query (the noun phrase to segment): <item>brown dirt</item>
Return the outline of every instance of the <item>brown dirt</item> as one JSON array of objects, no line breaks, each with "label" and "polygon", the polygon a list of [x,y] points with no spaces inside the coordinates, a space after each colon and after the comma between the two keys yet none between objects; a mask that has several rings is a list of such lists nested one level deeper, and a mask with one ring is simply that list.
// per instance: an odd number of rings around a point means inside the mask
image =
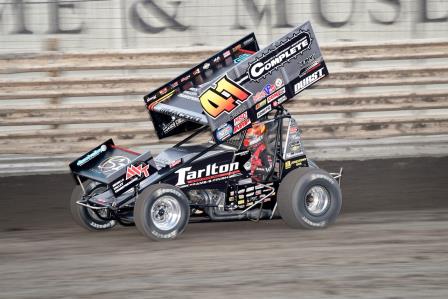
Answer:
[{"label": "brown dirt", "polygon": [[168,242],[152,242],[140,235],[134,227],[114,229],[108,232],[94,233],[84,231],[71,221],[67,208],[68,199],[73,183],[68,175],[9,177],[0,179],[1,196],[0,207],[2,214],[0,223],[0,298],[198,298],[325,298],[448,298],[448,225],[447,174],[448,158],[383,160],[331,162],[320,163],[322,167],[331,170],[341,163],[345,170],[343,182],[344,203],[343,212],[336,224],[328,229],[311,231],[290,229],[280,220],[254,222],[208,223],[191,223],[179,240]]}]

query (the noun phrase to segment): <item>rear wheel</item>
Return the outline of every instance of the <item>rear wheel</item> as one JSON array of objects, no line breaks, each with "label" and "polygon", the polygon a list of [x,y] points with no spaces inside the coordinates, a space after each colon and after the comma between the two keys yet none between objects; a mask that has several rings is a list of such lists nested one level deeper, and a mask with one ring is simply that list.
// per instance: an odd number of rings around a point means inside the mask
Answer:
[{"label": "rear wheel", "polygon": [[287,175],[280,184],[278,194],[278,206],[279,212],[284,221],[290,226],[296,228],[323,228],[334,222],[339,214],[342,204],[342,197],[339,185],[335,179],[328,173],[320,169],[310,168],[298,168]]},{"label": "rear wheel", "polygon": [[166,184],[156,184],[145,189],[140,195],[136,202],[134,209],[134,218],[137,229],[144,235],[154,240],[165,240],[174,239],[180,235],[184,230],[189,220],[190,210],[187,197],[179,188]]},{"label": "rear wheel", "polygon": [[[102,209],[94,210],[90,208],[77,204],[77,202],[83,198],[84,194],[83,189],[79,185],[74,188],[71,196],[70,207],[71,213],[73,218],[77,224],[86,229],[92,231],[100,231],[109,229],[115,226],[117,222],[115,220],[111,220],[107,219],[109,217],[109,213],[106,209]],[[107,186],[93,182],[85,184],[86,194],[91,196],[105,192],[107,188]]]}]

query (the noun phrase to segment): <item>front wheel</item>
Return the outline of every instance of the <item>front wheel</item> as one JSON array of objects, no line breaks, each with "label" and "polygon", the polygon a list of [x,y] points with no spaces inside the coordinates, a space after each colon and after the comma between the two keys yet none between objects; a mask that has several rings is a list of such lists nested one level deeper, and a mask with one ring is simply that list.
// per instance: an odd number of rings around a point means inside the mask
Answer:
[{"label": "front wheel", "polygon": [[180,235],[184,230],[189,220],[190,214],[189,202],[186,195],[178,188],[174,186],[166,184],[157,184],[147,188],[139,195],[134,208],[134,218],[137,229],[144,235],[153,240],[165,240],[174,239]]},{"label": "front wheel", "polygon": [[298,168],[287,175],[280,184],[277,199],[279,212],[284,221],[290,226],[294,228],[323,228],[334,222],[339,214],[342,204],[342,197],[340,188],[338,182],[328,173],[320,169],[310,168]]}]

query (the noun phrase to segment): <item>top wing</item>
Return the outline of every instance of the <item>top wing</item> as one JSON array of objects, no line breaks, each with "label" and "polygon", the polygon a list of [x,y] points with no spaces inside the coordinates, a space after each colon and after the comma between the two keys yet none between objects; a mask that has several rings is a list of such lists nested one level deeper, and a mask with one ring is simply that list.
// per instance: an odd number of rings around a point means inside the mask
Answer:
[{"label": "top wing", "polygon": [[328,75],[328,71],[312,28],[309,21],[290,32],[232,68],[200,92],[199,100],[213,133],[216,142],[222,142],[250,126],[254,122],[266,116],[272,109],[288,100]]}]

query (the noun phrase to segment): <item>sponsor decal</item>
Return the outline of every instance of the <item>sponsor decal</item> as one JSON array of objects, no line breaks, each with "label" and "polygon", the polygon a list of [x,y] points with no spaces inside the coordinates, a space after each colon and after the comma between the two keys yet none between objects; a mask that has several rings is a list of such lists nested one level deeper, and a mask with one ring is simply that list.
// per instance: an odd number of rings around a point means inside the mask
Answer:
[{"label": "sponsor decal", "polygon": [[250,38],[244,41],[243,42],[243,46],[247,46],[248,45],[252,42],[253,42],[254,38],[252,37],[250,37]]},{"label": "sponsor decal", "polygon": [[239,152],[234,155],[236,156],[244,156],[249,154],[250,153],[249,150],[246,150]]},{"label": "sponsor decal", "polygon": [[253,96],[254,102],[256,103],[260,101],[267,96],[267,95],[264,90],[257,93],[257,94]]},{"label": "sponsor decal", "polygon": [[180,81],[181,83],[186,81],[190,79],[191,77],[191,75],[189,74],[184,77],[182,78],[181,79]]},{"label": "sponsor decal", "polygon": [[309,66],[301,70],[300,74],[298,75],[301,77],[311,72],[319,67],[320,67],[321,63],[317,61],[314,62]]},{"label": "sponsor decal", "polygon": [[294,143],[290,145],[290,150],[294,152],[297,152],[301,151],[301,145],[298,141],[298,143]]},{"label": "sponsor decal", "polygon": [[285,169],[289,169],[293,167],[295,168],[298,167],[302,166],[306,160],[306,158],[301,158],[301,159],[286,161],[285,164]]},{"label": "sponsor decal", "polygon": [[267,106],[259,111],[257,113],[257,118],[259,118],[263,116],[272,110],[272,106],[270,105]]},{"label": "sponsor decal", "polygon": [[[275,81],[275,84],[267,84],[260,92],[256,93],[253,97],[255,103],[259,102],[263,99],[268,96],[272,93],[277,89],[283,86],[283,80],[279,78],[278,77]],[[258,106],[261,107],[265,105],[263,105]]]},{"label": "sponsor decal", "polygon": [[276,88],[275,85],[271,84],[267,84],[263,89],[264,92],[268,95],[272,93]]},{"label": "sponsor decal", "polygon": [[[265,196],[272,192],[272,189],[263,185],[255,185],[250,183],[238,189],[238,192],[234,191],[230,191],[229,194],[228,202],[236,201],[240,206],[237,208],[245,208],[253,204],[257,200],[261,198],[261,196]],[[275,193],[265,200],[265,202],[270,201],[270,199]],[[236,192],[238,195],[236,198]]]},{"label": "sponsor decal", "polygon": [[107,146],[103,144],[101,147],[89,153],[83,158],[77,161],[76,164],[77,166],[81,166],[85,164],[102,153],[107,151]]},{"label": "sponsor decal", "polygon": [[233,129],[231,124],[225,123],[216,130],[216,136],[217,140],[222,141],[230,137]]},{"label": "sponsor decal", "polygon": [[[311,64],[311,65],[304,68],[300,71],[299,76],[302,77],[306,74],[309,73],[312,69],[317,68],[320,64],[320,62],[316,61]],[[313,54],[304,59],[301,63],[302,65],[306,65],[308,64],[312,61],[316,60],[316,53],[313,53]]]},{"label": "sponsor decal", "polygon": [[186,122],[186,120],[182,118],[175,118],[175,119],[167,124],[162,124],[162,129],[163,133],[167,133],[171,131],[177,127],[185,122]]},{"label": "sponsor decal", "polygon": [[277,78],[275,81],[275,83],[274,83],[277,88],[279,88],[283,86],[284,84],[283,85],[283,80],[281,78]]},{"label": "sponsor decal", "polygon": [[286,159],[290,159],[295,157],[303,155],[303,152],[290,152],[286,153],[285,157]]},{"label": "sponsor decal", "polygon": [[179,159],[175,160],[171,162],[170,161],[169,167],[172,168],[173,168],[178,165],[182,162],[182,159]]},{"label": "sponsor decal", "polygon": [[323,77],[324,77],[324,68],[321,68],[309,76],[294,85],[294,93],[296,94],[317,81]]},{"label": "sponsor decal", "polygon": [[247,111],[245,111],[234,119],[234,126],[236,126],[243,122],[244,121],[248,118],[248,114]]},{"label": "sponsor decal", "polygon": [[230,50],[228,50],[223,53],[223,57],[226,58],[230,56],[231,55]]},{"label": "sponsor decal", "polygon": [[127,167],[126,176],[126,180],[128,180],[133,177],[136,176],[140,177],[143,175],[145,178],[149,176],[149,165],[143,165],[141,164],[137,166],[131,165]]},{"label": "sponsor decal", "polygon": [[198,68],[196,69],[191,73],[195,76],[200,74],[200,69]]},{"label": "sponsor decal", "polygon": [[213,63],[217,64],[218,63],[221,61],[221,57],[219,56],[218,56],[213,59]]},{"label": "sponsor decal", "polygon": [[208,70],[210,67],[210,62],[209,64],[208,62],[204,64],[203,67],[204,70]]},{"label": "sponsor decal", "polygon": [[178,86],[179,82],[177,81],[173,82],[170,86],[172,87],[170,88],[176,88]]},{"label": "sponsor decal", "polygon": [[240,174],[238,162],[234,162],[229,164],[216,165],[216,163],[210,164],[205,167],[205,168],[191,171],[192,167],[188,167],[182,168],[176,171],[178,175],[178,180],[175,186],[191,185],[195,185],[207,183],[225,179],[231,176],[235,175]]},{"label": "sponsor decal", "polygon": [[235,59],[234,58],[234,63],[236,64],[245,60],[251,56],[250,54],[244,53],[242,54]]},{"label": "sponsor decal", "polygon": [[157,96],[155,93],[153,96],[147,98],[146,101],[149,102],[155,100]]},{"label": "sponsor decal", "polygon": [[264,100],[256,104],[256,110],[257,110],[266,105],[267,104],[267,100],[265,98]]},{"label": "sponsor decal", "polygon": [[232,49],[233,52],[237,52],[240,48],[241,50],[241,44],[239,44],[234,47]]},{"label": "sponsor decal", "polygon": [[236,109],[241,103],[247,100],[252,94],[247,90],[241,86],[234,82],[225,75],[225,76],[216,81],[215,84],[206,89],[199,97],[201,105],[203,109],[208,115],[214,119],[218,117],[223,113],[229,113]]},{"label": "sponsor decal", "polygon": [[102,161],[98,167],[101,172],[105,174],[112,174],[128,165],[130,163],[130,159],[128,157],[122,156],[112,156]]},{"label": "sponsor decal", "polygon": [[249,65],[248,72],[249,78],[253,81],[257,81],[279,67],[283,66],[286,63],[295,58],[306,50],[310,47],[312,41],[309,33],[303,31],[298,34],[294,34],[292,38],[288,39],[275,48],[275,50],[263,55]]},{"label": "sponsor decal", "polygon": [[281,97],[277,100],[277,104],[279,105],[288,99],[287,98],[285,95]]},{"label": "sponsor decal", "polygon": [[167,93],[168,89],[169,88],[166,87],[162,88],[159,92],[160,95],[163,95]]},{"label": "sponsor decal", "polygon": [[251,124],[251,120],[249,118],[245,118],[247,119],[241,121],[239,124],[234,126],[234,130],[233,133],[235,134],[239,132],[249,125]]},{"label": "sponsor decal", "polygon": [[196,101],[195,93],[187,90],[187,91],[182,92],[184,93],[179,93],[178,96],[179,97],[185,98],[191,100]]},{"label": "sponsor decal", "polygon": [[267,101],[269,103],[283,95],[285,92],[285,87],[282,88],[276,91],[270,95],[268,96]]}]

